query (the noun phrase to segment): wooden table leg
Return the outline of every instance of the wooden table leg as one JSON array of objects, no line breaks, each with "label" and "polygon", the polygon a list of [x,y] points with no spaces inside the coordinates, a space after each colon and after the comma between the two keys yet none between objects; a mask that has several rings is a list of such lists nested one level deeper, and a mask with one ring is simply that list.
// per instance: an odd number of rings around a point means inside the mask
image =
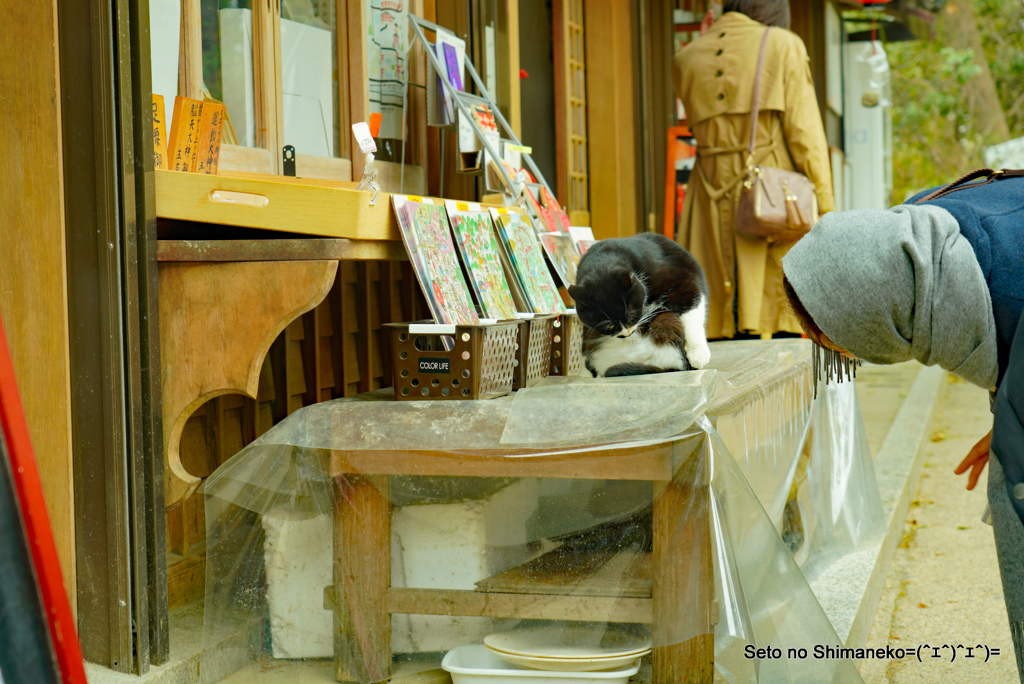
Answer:
[{"label": "wooden table leg", "polygon": [[387,476],[342,475],[334,478],[334,537],[335,637],[336,679],[341,682],[378,682],[388,679],[391,663],[391,619],[386,609],[386,594],[390,584],[390,506],[389,481]]},{"label": "wooden table leg", "polygon": [[705,473],[706,465],[699,451],[676,475],[672,482],[655,485],[655,497],[653,509],[653,580],[652,591],[654,619],[653,627],[652,684],[712,683],[714,670],[714,634],[701,634],[679,643],[679,621],[692,618],[695,612],[703,624],[711,626],[714,589],[709,525],[710,503]]}]

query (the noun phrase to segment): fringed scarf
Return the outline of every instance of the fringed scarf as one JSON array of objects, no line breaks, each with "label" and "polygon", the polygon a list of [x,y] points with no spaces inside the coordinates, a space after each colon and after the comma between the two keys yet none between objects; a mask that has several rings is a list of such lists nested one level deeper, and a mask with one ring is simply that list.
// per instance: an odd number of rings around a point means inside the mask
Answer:
[{"label": "fringed scarf", "polygon": [[845,380],[850,381],[856,377],[857,367],[861,364],[860,360],[850,358],[839,353],[816,344],[812,344],[812,364],[814,392],[815,399],[819,383],[822,379],[826,384],[834,379],[838,382]]}]

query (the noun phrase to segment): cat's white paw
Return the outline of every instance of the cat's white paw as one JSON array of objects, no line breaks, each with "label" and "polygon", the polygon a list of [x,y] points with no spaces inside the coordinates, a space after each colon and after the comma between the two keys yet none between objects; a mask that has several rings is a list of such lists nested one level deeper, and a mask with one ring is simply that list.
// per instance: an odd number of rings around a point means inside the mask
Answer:
[{"label": "cat's white paw", "polygon": [[707,342],[702,342],[695,344],[686,344],[685,349],[690,365],[697,369],[702,369],[709,363],[711,354]]}]

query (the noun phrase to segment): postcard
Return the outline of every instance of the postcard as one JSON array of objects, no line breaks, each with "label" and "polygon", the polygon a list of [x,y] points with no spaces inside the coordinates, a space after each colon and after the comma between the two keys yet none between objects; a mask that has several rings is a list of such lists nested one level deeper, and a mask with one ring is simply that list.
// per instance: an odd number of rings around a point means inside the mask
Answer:
[{"label": "postcard", "polygon": [[521,214],[509,212],[505,210],[491,209],[492,216],[500,239],[509,256],[512,266],[535,313],[563,313],[565,309],[553,278],[545,262],[542,249],[535,230]]},{"label": "postcard", "polygon": [[393,203],[399,220],[400,230],[415,272],[436,322],[452,324],[478,324],[479,319],[459,262],[456,249],[448,227],[447,215],[443,207],[432,204],[429,200],[415,201],[404,196],[392,195]]},{"label": "postcard", "polygon": [[[446,205],[456,244],[469,274],[469,280],[485,318],[512,319],[516,318],[517,309],[503,267],[498,244],[489,213],[479,210],[479,205],[474,205],[477,210],[471,210],[470,206],[460,202],[448,201]],[[460,205],[467,209],[460,210]]]},{"label": "postcard", "polygon": [[538,237],[549,259],[565,286],[567,287],[576,283],[576,269],[580,258],[571,236],[565,233],[552,233],[540,233]]}]

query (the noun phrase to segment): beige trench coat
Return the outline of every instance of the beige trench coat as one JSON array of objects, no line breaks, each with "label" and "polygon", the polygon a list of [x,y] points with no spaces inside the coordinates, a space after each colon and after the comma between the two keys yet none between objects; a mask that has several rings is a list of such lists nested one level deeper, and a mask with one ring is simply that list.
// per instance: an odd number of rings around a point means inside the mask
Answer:
[{"label": "beige trench coat", "polygon": [[[749,141],[749,118],[758,53],[765,26],[738,12],[727,12],[705,34],[688,45],[674,58],[673,73],[676,93],[685,107],[688,123],[698,143],[696,165],[691,176],[679,226],[679,243],[693,254],[705,271],[709,290],[707,337],[732,337],[738,330],[752,333],[797,332],[801,329],[786,303],[782,285],[781,260],[793,243],[772,243],[734,233],[733,219]],[[769,37],[761,80],[755,163],[803,172],[815,184],[821,213],[834,209],[828,150],[804,44],[797,34],[774,27]]]}]

